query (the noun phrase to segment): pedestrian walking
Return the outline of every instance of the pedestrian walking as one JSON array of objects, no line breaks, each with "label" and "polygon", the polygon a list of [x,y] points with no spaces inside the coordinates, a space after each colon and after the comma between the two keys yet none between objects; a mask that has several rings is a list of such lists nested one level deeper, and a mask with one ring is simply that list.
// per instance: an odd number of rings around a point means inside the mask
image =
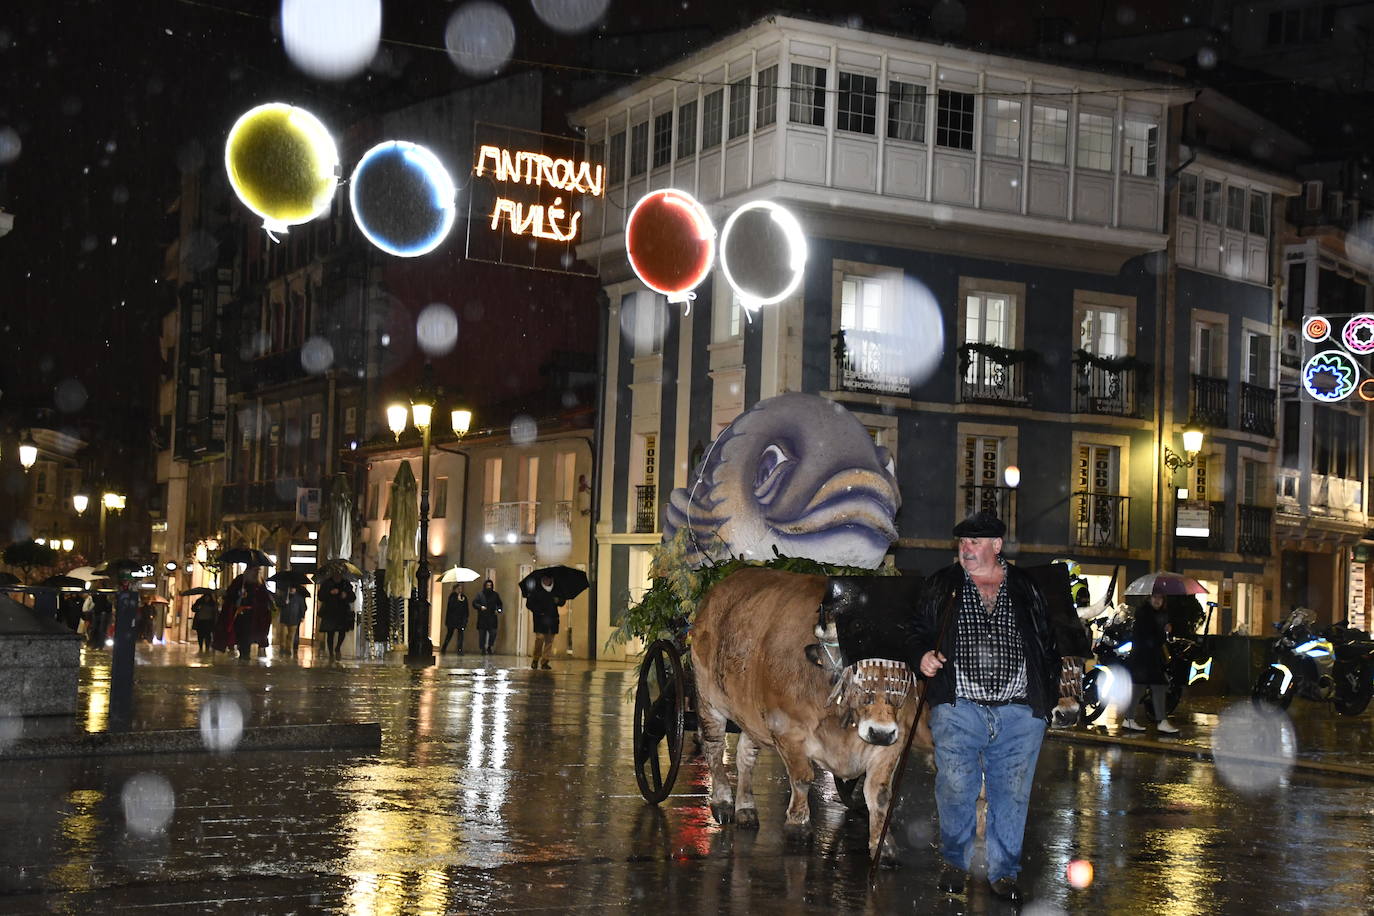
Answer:
[{"label": "pedestrian walking", "polygon": [[102,648],[106,646],[113,609],[107,596],[102,593],[96,593],[92,600],[89,636],[89,645],[93,648]]},{"label": "pedestrian walking", "polygon": [[282,642],[283,652],[289,652],[290,657],[296,658],[299,647],[299,630],[305,616],[309,594],[304,585],[289,586],[279,619],[283,631]]},{"label": "pedestrian walking", "polygon": [[250,566],[234,579],[226,590],[221,612],[216,623],[213,645],[216,650],[225,650],[237,645],[239,661],[248,662],[253,644],[258,644],[260,655],[270,644],[270,632],[272,616],[272,598],[265,582],[266,567]]},{"label": "pedestrian walking", "polygon": [[441,654],[447,651],[450,638],[456,634],[457,640],[456,645],[458,654],[463,654],[464,634],[469,618],[469,600],[465,594],[465,586],[460,582],[449,596],[445,613],[445,625],[446,631],[441,648]]},{"label": "pedestrian walking", "polygon": [[1123,729],[1134,731],[1145,731],[1146,727],[1135,720],[1137,709],[1147,689],[1150,691],[1157,732],[1164,734],[1175,734],[1180,730],[1167,719],[1167,705],[1166,642],[1171,625],[1168,621],[1165,595],[1152,594],[1138,605],[1134,613],[1131,654],[1127,662],[1132,682],[1132,694],[1127,717],[1122,724]]},{"label": "pedestrian walking", "polygon": [[479,639],[479,649],[483,655],[493,654],[499,617],[503,612],[502,600],[494,587],[493,580],[487,579],[481,592],[473,599],[472,604],[477,612],[477,624]]},{"label": "pedestrian walking", "polygon": [[212,640],[217,609],[217,602],[212,594],[203,594],[198,596],[192,607],[192,626],[197,635],[198,643],[198,652],[206,652],[211,650]]},{"label": "pedestrian walking", "polygon": [[976,829],[978,796],[985,785],[987,877],[993,893],[1017,905],[1026,898],[1018,883],[1026,815],[1035,766],[1049,717],[1057,702],[1061,661],[1045,599],[1027,574],[1008,563],[1002,555],[1005,524],[992,513],[981,512],[955,525],[959,560],[934,574],[918,602],[909,643],[910,659],[925,680],[937,771],[935,789],[940,831],[940,889],[950,896],[965,893]]},{"label": "pedestrian walking", "polygon": [[325,633],[328,657],[332,659],[341,658],[341,649],[346,633],[354,627],[354,614],[353,605],[356,595],[350,583],[346,580],[329,580],[320,585],[320,602],[319,619],[321,631]]},{"label": "pedestrian walking", "polygon": [[533,617],[533,628],[536,635],[531,664],[531,668],[542,668],[546,670],[551,668],[549,657],[553,641],[559,629],[559,615],[558,608],[565,603],[563,599],[553,593],[554,579],[549,575],[544,575],[537,586],[531,590],[526,600],[526,605]]}]

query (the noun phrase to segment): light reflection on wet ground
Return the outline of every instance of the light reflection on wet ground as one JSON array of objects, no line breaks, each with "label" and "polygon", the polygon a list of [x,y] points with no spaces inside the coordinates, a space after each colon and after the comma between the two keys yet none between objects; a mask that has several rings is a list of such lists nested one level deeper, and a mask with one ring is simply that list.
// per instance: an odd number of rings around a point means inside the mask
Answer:
[{"label": "light reflection on wet ground", "polygon": [[[707,777],[700,761],[685,762],[673,796],[660,810],[641,802],[630,767],[629,667],[564,661],[554,672],[535,672],[509,658],[487,668],[446,666],[417,671],[376,663],[185,666],[181,649],[139,649],[136,728],[193,726],[205,698],[234,694],[249,707],[249,724],[379,720],[384,742],[378,753],[274,752],[7,762],[0,786],[0,912],[73,912],[124,908],[267,913],[410,913],[613,910],[638,913],[1009,913],[979,885],[966,900],[946,901],[934,893],[930,770],[922,759],[909,766],[907,795],[894,825],[908,864],[868,885],[864,818],[846,813],[826,787],[813,795],[814,838],[807,846],[787,844],[780,833],[787,792],[776,756],[760,756],[760,832],[716,827],[703,803]],[[1132,750],[1049,741],[1042,756],[1028,830],[1025,883],[1035,888],[1043,913],[1084,912],[1196,914],[1250,912],[1366,913],[1374,906],[1367,850],[1374,845],[1374,785],[1292,773],[1285,789],[1250,799],[1222,785],[1210,763]],[[175,790],[176,812],[166,832],[144,838],[128,830],[119,795],[127,780],[141,773],[160,773]],[[102,721],[108,672],[98,661],[85,671],[82,729]],[[1087,889],[1073,891],[1063,877],[1068,862],[1091,860],[1097,877]]]}]

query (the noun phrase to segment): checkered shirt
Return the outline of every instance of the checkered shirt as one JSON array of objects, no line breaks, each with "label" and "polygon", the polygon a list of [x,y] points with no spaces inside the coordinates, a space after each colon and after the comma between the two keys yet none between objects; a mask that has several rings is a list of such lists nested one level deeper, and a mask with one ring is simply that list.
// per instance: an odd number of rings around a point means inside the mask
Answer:
[{"label": "checkered shirt", "polygon": [[[1024,646],[1004,578],[991,612],[985,609],[977,586],[965,570],[956,623],[956,638],[954,658],[955,688],[956,696],[979,702],[999,703],[1026,697],[1028,689]],[[998,558],[1004,569],[1006,564]]]}]

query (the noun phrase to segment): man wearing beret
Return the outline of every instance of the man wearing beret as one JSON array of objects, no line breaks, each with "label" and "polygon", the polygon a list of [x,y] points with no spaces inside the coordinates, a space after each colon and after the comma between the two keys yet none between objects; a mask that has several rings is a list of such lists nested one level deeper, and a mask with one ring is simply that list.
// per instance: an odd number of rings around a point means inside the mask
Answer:
[{"label": "man wearing beret", "polygon": [[918,603],[909,641],[910,662],[925,680],[937,769],[936,790],[942,860],[938,885],[945,894],[957,895],[965,892],[975,834],[977,798],[985,784],[987,801],[986,842],[989,885],[995,894],[1019,905],[1026,897],[1017,883],[1028,803],[1040,747],[1049,717],[1057,701],[1061,660],[1044,598],[1026,573],[1008,564],[1001,554],[1006,525],[992,513],[980,512],[955,526],[953,533],[958,542],[958,562],[933,574]]}]

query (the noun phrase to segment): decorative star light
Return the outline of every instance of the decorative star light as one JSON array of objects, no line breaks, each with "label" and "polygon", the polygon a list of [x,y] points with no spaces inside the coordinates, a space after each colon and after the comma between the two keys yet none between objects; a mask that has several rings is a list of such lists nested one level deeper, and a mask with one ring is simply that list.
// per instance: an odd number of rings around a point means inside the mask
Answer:
[{"label": "decorative star light", "polygon": [[1352,316],[1346,324],[1342,332],[1342,341],[1349,350],[1356,354],[1363,355],[1374,353],[1374,315],[1363,313]]},{"label": "decorative star light", "polygon": [[1309,359],[1303,370],[1302,383],[1305,390],[1315,399],[1326,402],[1337,402],[1345,399],[1355,390],[1360,374],[1358,366],[1350,356],[1339,350],[1329,350],[1318,353]]}]

